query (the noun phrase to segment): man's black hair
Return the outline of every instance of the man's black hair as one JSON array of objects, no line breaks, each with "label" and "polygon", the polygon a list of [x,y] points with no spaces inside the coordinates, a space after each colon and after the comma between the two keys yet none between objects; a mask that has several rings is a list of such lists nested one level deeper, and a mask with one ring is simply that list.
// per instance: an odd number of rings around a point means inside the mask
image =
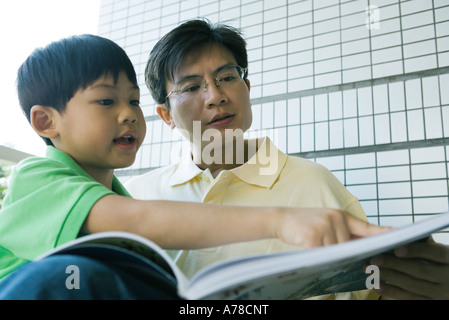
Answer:
[{"label": "man's black hair", "polygon": [[166,81],[173,81],[174,73],[180,68],[187,53],[192,49],[204,44],[217,44],[226,47],[233,55],[238,65],[244,68],[248,68],[248,60],[246,46],[246,42],[243,38],[239,30],[231,26],[220,24],[212,24],[211,21],[198,19],[185,22],[169,32],[158,41],[151,52],[145,71],[145,78],[146,84],[157,104],[164,104],[167,96],[166,87]]}]

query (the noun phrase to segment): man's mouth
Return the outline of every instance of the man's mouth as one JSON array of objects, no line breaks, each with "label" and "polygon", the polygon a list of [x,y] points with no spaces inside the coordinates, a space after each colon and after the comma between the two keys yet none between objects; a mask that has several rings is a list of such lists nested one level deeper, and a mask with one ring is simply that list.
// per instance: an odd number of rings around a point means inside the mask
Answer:
[{"label": "man's mouth", "polygon": [[230,114],[226,114],[226,115],[218,117],[213,119],[210,123],[211,124],[225,120],[230,118],[234,116],[235,115]]}]

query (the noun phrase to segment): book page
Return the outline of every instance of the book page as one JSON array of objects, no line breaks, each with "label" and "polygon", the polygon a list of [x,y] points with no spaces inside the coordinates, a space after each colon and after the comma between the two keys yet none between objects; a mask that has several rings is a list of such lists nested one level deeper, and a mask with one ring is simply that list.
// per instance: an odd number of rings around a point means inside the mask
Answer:
[{"label": "book page", "polygon": [[[373,256],[393,249],[399,246],[428,237],[431,233],[445,228],[449,226],[449,213],[436,215],[418,222],[377,235],[340,244],[306,250],[275,253],[230,260],[215,264],[202,270],[192,278],[189,290],[189,298],[236,299],[272,299],[275,291],[278,299],[285,299],[295,295],[304,297],[310,294],[318,295],[323,292],[346,290],[354,291],[364,289],[364,279],[368,276],[363,273],[362,266]],[[317,290],[314,294],[311,289]]]},{"label": "book page", "polygon": [[[102,254],[101,248],[117,249],[115,253],[108,249],[104,253],[103,260],[108,255],[121,254],[118,252],[123,252],[127,250],[130,256],[129,259],[134,259],[135,261],[142,260],[142,257],[150,262],[151,267],[156,270],[159,269],[171,276],[177,282],[178,286],[186,286],[188,281],[184,274],[182,273],[168,254],[161,248],[154,243],[145,238],[134,234],[123,232],[102,232],[81,237],[62,245],[39,257],[36,260],[42,259],[50,255],[57,254],[74,252],[74,248],[79,248],[78,254],[82,254],[82,248],[92,251],[95,247],[97,250],[96,257]],[[123,255],[120,256],[125,259]]]}]

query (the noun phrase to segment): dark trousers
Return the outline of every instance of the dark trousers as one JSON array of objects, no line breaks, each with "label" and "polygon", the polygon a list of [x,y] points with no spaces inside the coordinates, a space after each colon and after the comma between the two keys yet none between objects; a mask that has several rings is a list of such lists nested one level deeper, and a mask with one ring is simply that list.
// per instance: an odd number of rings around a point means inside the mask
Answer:
[{"label": "dark trousers", "polygon": [[154,299],[160,300],[179,299],[173,283],[156,273],[132,265],[120,263],[113,263],[97,260],[95,258],[76,255],[68,255],[62,254],[48,257],[42,260],[25,264],[0,282],[0,300],[92,300],[96,299],[117,300]]}]

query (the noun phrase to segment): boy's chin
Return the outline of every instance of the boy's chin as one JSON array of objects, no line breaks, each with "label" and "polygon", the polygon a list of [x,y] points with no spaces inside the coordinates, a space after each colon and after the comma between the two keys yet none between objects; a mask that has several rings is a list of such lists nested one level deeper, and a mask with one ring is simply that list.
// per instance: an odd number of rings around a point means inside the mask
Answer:
[{"label": "boy's chin", "polygon": [[135,161],[135,155],[131,156],[131,154],[129,157],[123,158],[120,159],[115,162],[114,167],[116,169],[122,169],[127,168],[133,165]]}]

